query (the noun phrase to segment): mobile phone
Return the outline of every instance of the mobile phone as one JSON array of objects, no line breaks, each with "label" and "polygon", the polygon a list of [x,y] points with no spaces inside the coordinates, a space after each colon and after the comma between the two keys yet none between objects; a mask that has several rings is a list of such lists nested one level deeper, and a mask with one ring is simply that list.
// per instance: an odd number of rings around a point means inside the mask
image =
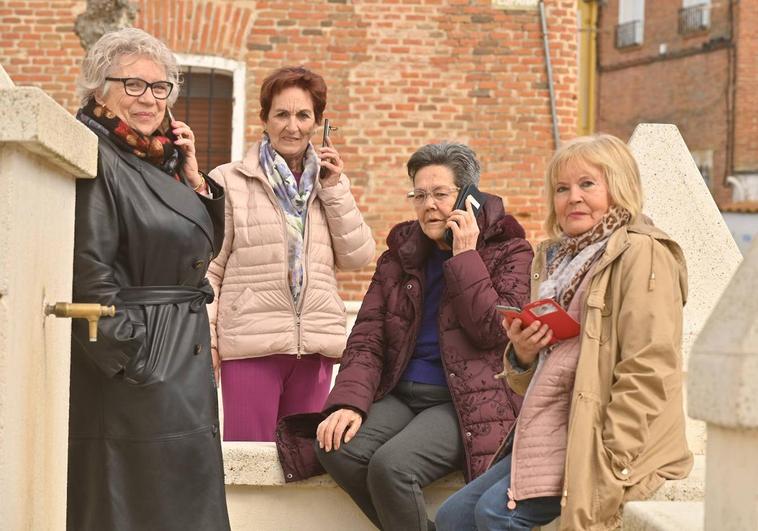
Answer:
[{"label": "mobile phone", "polygon": [[[486,201],[486,197],[482,193],[474,184],[469,184],[460,190],[454,206],[452,210],[466,210],[466,200],[471,197],[470,201],[475,218],[476,217]],[[447,228],[443,236],[444,240],[451,248],[453,244],[453,231],[449,228]]]},{"label": "mobile phone", "polygon": [[522,322],[522,330],[537,320],[546,325],[553,331],[553,337],[549,344],[551,345],[561,340],[569,339],[578,335],[580,331],[580,324],[572,317],[553,299],[542,299],[528,304],[522,309],[501,305],[496,305],[496,310],[504,316],[509,326],[513,319],[519,318]]},{"label": "mobile phone", "polygon": [[[330,130],[329,119],[324,119],[322,143],[322,147],[326,147],[328,144],[329,134]],[[319,174],[319,178],[323,178],[328,170],[322,165]]]},{"label": "mobile phone", "polygon": [[176,120],[175,119],[170,109],[171,108],[166,107],[166,115],[168,119],[168,122],[166,130],[166,136],[173,140],[177,139],[173,132],[172,122]]},{"label": "mobile phone", "polygon": [[329,132],[330,130],[329,119],[324,119],[323,132],[322,143],[322,147],[324,147],[328,145]]}]

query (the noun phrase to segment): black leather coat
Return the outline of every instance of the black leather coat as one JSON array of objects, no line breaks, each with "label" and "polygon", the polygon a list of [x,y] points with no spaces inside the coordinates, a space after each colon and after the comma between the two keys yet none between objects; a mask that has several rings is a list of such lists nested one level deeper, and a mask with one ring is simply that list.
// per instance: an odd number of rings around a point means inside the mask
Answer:
[{"label": "black leather coat", "polygon": [[77,302],[116,304],[116,316],[99,320],[97,342],[88,342],[86,320],[73,321],[69,433],[69,472],[67,524],[69,531],[228,530],[216,393],[211,366],[209,327],[205,304],[214,297],[205,277],[208,264],[222,246],[224,218],[223,188],[210,181],[214,199],[204,198],[162,171],[100,137],[97,179],[77,181],[73,298]]}]

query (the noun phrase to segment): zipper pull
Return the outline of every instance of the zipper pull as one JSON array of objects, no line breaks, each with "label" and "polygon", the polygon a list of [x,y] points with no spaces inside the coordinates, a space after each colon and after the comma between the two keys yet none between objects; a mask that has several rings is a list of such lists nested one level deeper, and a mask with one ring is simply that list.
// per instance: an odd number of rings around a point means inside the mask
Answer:
[{"label": "zipper pull", "polygon": [[511,511],[516,509],[516,502],[513,497],[512,493],[511,488],[508,488],[507,491],[508,501],[506,506]]},{"label": "zipper pull", "polygon": [[560,505],[562,508],[566,506],[567,502],[567,498],[568,492],[569,491],[565,490],[563,491],[563,495],[561,499]]}]

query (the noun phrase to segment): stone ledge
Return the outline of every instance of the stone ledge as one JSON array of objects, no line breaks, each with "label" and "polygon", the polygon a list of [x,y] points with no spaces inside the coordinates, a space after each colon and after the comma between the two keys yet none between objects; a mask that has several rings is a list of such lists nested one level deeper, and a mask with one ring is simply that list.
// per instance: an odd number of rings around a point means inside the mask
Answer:
[{"label": "stone ledge", "polygon": [[644,502],[631,502],[626,504],[623,515],[623,531],[700,531],[704,529],[704,502],[687,501],[675,502],[646,501]]},{"label": "stone ledge", "polygon": [[[226,442],[222,444],[225,469],[225,481],[227,485],[306,487],[318,487],[335,488],[337,484],[327,475],[320,475],[303,481],[286,484],[274,442]],[[682,480],[667,481],[655,494],[651,500],[666,501],[699,501],[703,499],[705,478],[705,456],[697,454],[691,475],[687,478]],[[434,486],[449,489],[458,489],[464,486],[463,476],[459,471],[435,482]]]},{"label": "stone ledge", "polygon": [[[336,483],[326,474],[307,479],[302,481],[290,483],[285,482],[283,471],[278,459],[275,442],[224,442],[222,446],[225,471],[225,484],[230,485],[300,487],[314,487],[337,488]],[[464,486],[463,476],[459,471],[444,477],[433,484],[437,487],[458,489]]]},{"label": "stone ledge", "polygon": [[78,178],[93,178],[97,171],[97,137],[51,98],[40,89],[35,87],[0,88],[0,122],[4,124],[0,131],[0,143],[15,143],[44,158],[68,174]]}]

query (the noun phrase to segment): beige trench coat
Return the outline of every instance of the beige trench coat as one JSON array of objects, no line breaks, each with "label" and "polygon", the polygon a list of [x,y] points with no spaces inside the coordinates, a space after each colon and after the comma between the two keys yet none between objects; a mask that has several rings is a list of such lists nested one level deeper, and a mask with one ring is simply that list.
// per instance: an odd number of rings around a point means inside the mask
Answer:
[{"label": "beige trench coat", "polygon": [[[680,247],[663,232],[648,224],[639,223],[618,229],[611,237],[605,252],[593,270],[590,285],[585,294],[580,353],[570,407],[560,530],[614,530],[620,523],[622,503],[647,498],[667,479],[682,479],[690,473],[693,459],[685,438],[685,419],[682,400],[682,308],[687,296],[687,277],[685,261]],[[510,368],[506,356],[504,373],[509,384],[518,394],[525,394],[534,370],[519,373]],[[532,299],[537,295],[544,270],[546,243],[538,248],[533,264]]]}]

